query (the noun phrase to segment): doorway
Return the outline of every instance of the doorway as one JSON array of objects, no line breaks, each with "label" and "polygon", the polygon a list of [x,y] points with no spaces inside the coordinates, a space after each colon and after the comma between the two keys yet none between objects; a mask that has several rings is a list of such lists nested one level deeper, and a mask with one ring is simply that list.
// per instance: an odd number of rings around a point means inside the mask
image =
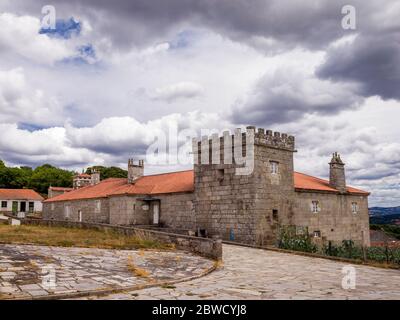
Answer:
[{"label": "doorway", "polygon": [[26,212],[26,202],[20,202],[20,212]]},{"label": "doorway", "polygon": [[17,201],[13,201],[12,204],[12,211],[15,215],[18,211],[18,203]]},{"label": "doorway", "polygon": [[153,205],[153,224],[159,224],[159,204],[158,202],[154,202]]}]

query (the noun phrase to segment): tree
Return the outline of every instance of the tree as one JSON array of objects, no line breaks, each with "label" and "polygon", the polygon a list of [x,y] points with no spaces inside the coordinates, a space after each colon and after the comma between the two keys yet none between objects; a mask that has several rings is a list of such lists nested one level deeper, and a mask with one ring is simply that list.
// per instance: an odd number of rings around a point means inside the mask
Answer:
[{"label": "tree", "polygon": [[91,174],[93,169],[94,169],[99,172],[100,172],[100,179],[103,180],[110,178],[127,178],[127,170],[122,169],[118,167],[111,166],[111,167],[98,166],[94,166],[92,167],[87,169],[86,172],[87,174]]},{"label": "tree", "polygon": [[24,167],[20,168],[16,167],[7,167],[4,162],[0,160],[0,188],[22,188],[27,185],[32,171],[32,169],[28,167]]},{"label": "tree", "polygon": [[52,186],[67,187],[72,187],[72,182],[73,172],[61,169],[54,167],[49,164],[45,164],[37,167],[33,171],[27,187],[32,188],[41,193],[46,193],[50,185]]},{"label": "tree", "polygon": [[[0,188],[31,188],[40,193],[47,194],[49,186],[68,187],[72,187],[72,182],[74,173],[71,171],[61,169],[48,164],[36,167],[33,171],[31,167],[26,166],[16,167],[7,167],[4,162],[0,159]],[[127,171],[117,167],[95,166],[86,170],[86,173],[90,174],[93,168],[100,172],[101,180],[109,178],[127,178]]]}]

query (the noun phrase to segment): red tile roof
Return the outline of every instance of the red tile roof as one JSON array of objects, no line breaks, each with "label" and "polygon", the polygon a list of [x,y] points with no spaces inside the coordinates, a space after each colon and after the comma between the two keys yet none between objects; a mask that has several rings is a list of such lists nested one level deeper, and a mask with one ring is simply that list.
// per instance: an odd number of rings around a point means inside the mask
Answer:
[{"label": "red tile roof", "polygon": [[127,184],[124,186],[115,190],[111,195],[132,194],[164,194],[169,193],[194,192],[194,170],[187,170],[189,171],[184,171],[168,173],[153,175],[144,176],[140,178],[133,184]]},{"label": "red tile roof", "polygon": [[[296,191],[318,191],[338,193],[339,192],[337,189],[333,188],[329,185],[329,181],[297,172],[294,172],[294,183]],[[347,192],[353,194],[365,195],[369,195],[369,193],[365,191],[348,186],[347,187]]]},{"label": "red tile roof", "polygon": [[50,190],[57,191],[69,191],[73,190],[73,188],[65,187],[49,187]]},{"label": "red tile roof", "polygon": [[193,192],[194,188],[194,173],[192,169],[188,171],[184,171],[153,175],[143,176],[136,180],[134,184],[128,184],[126,178],[110,178],[102,181],[98,184],[92,186],[88,186],[65,193],[46,200],[45,202],[98,198],[116,195],[122,195],[126,194],[137,195],[176,193],[187,192]]},{"label": "red tile roof", "polygon": [[[140,195],[163,194],[173,193],[194,192],[194,170],[184,171],[144,176],[139,178],[132,184],[128,184],[126,178],[112,178],[101,181],[98,185],[88,186],[65,193],[46,200],[45,202],[98,198],[120,195]],[[296,172],[294,173],[295,189],[300,191],[321,191],[338,193],[338,190],[330,187],[328,181]],[[348,187],[348,192],[363,195],[369,195],[367,192],[350,187]]]},{"label": "red tile roof", "polygon": [[0,189],[0,200],[37,200],[42,201],[44,198],[39,194],[35,191],[31,189]]}]

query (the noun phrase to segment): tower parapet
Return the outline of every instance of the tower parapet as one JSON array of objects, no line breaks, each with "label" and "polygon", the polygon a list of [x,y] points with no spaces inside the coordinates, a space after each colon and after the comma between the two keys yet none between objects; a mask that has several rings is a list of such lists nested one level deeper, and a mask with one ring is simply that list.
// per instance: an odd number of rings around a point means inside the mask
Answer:
[{"label": "tower parapet", "polygon": [[247,126],[246,132],[242,132],[240,128],[234,130],[236,131],[232,134],[228,131],[224,131],[221,137],[217,134],[214,134],[210,137],[204,136],[200,139],[194,138],[192,144],[194,159],[194,164],[225,164],[240,163],[241,157],[245,157],[250,150],[249,145],[250,144],[285,150],[295,152],[295,140],[294,136],[285,133],[275,132],[261,128],[256,131],[256,127],[252,126]]}]

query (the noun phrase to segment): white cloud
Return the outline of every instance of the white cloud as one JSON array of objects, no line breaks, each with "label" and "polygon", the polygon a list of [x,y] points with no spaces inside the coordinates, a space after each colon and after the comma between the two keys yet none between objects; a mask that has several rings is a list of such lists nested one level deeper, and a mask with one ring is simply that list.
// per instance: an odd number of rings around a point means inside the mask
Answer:
[{"label": "white cloud", "polygon": [[203,87],[196,83],[190,82],[181,82],[173,84],[162,87],[156,88],[152,98],[156,100],[164,100],[168,102],[168,103],[173,102],[180,99],[189,99],[198,97],[202,95],[204,90]]},{"label": "white cloud", "polygon": [[9,13],[0,13],[0,47],[3,55],[7,51],[13,54],[17,54],[27,59],[37,63],[50,65],[57,61],[61,60],[72,55],[74,51],[73,47],[65,40],[54,38],[49,38],[47,35],[38,33],[40,28],[40,19],[30,16],[19,16]]},{"label": "white cloud", "polygon": [[25,122],[37,125],[45,125],[57,122],[61,117],[61,106],[56,98],[46,95],[44,91],[33,88],[27,83],[23,68],[17,68],[6,71],[0,71],[0,122]]},{"label": "white cloud", "polygon": [[175,140],[180,130],[190,129],[193,135],[198,135],[202,129],[213,128],[222,128],[226,123],[216,114],[208,114],[197,112],[191,112],[186,114],[173,114],[143,123],[142,123],[131,117],[117,117],[105,118],[95,125],[91,127],[76,128],[69,124],[66,125],[66,134],[71,146],[75,147],[86,148],[98,152],[113,154],[144,154],[148,146],[154,142],[157,137],[170,137]]},{"label": "white cloud", "polygon": [[0,137],[0,157],[8,162],[15,163],[23,163],[29,165],[34,165],[46,163],[50,163],[68,167],[71,166],[76,166],[89,163],[102,163],[104,160],[91,151],[81,148],[73,148],[68,145],[65,132],[65,128],[59,127],[37,130],[33,132],[21,129],[15,124],[0,124],[0,130],[2,133]]}]

